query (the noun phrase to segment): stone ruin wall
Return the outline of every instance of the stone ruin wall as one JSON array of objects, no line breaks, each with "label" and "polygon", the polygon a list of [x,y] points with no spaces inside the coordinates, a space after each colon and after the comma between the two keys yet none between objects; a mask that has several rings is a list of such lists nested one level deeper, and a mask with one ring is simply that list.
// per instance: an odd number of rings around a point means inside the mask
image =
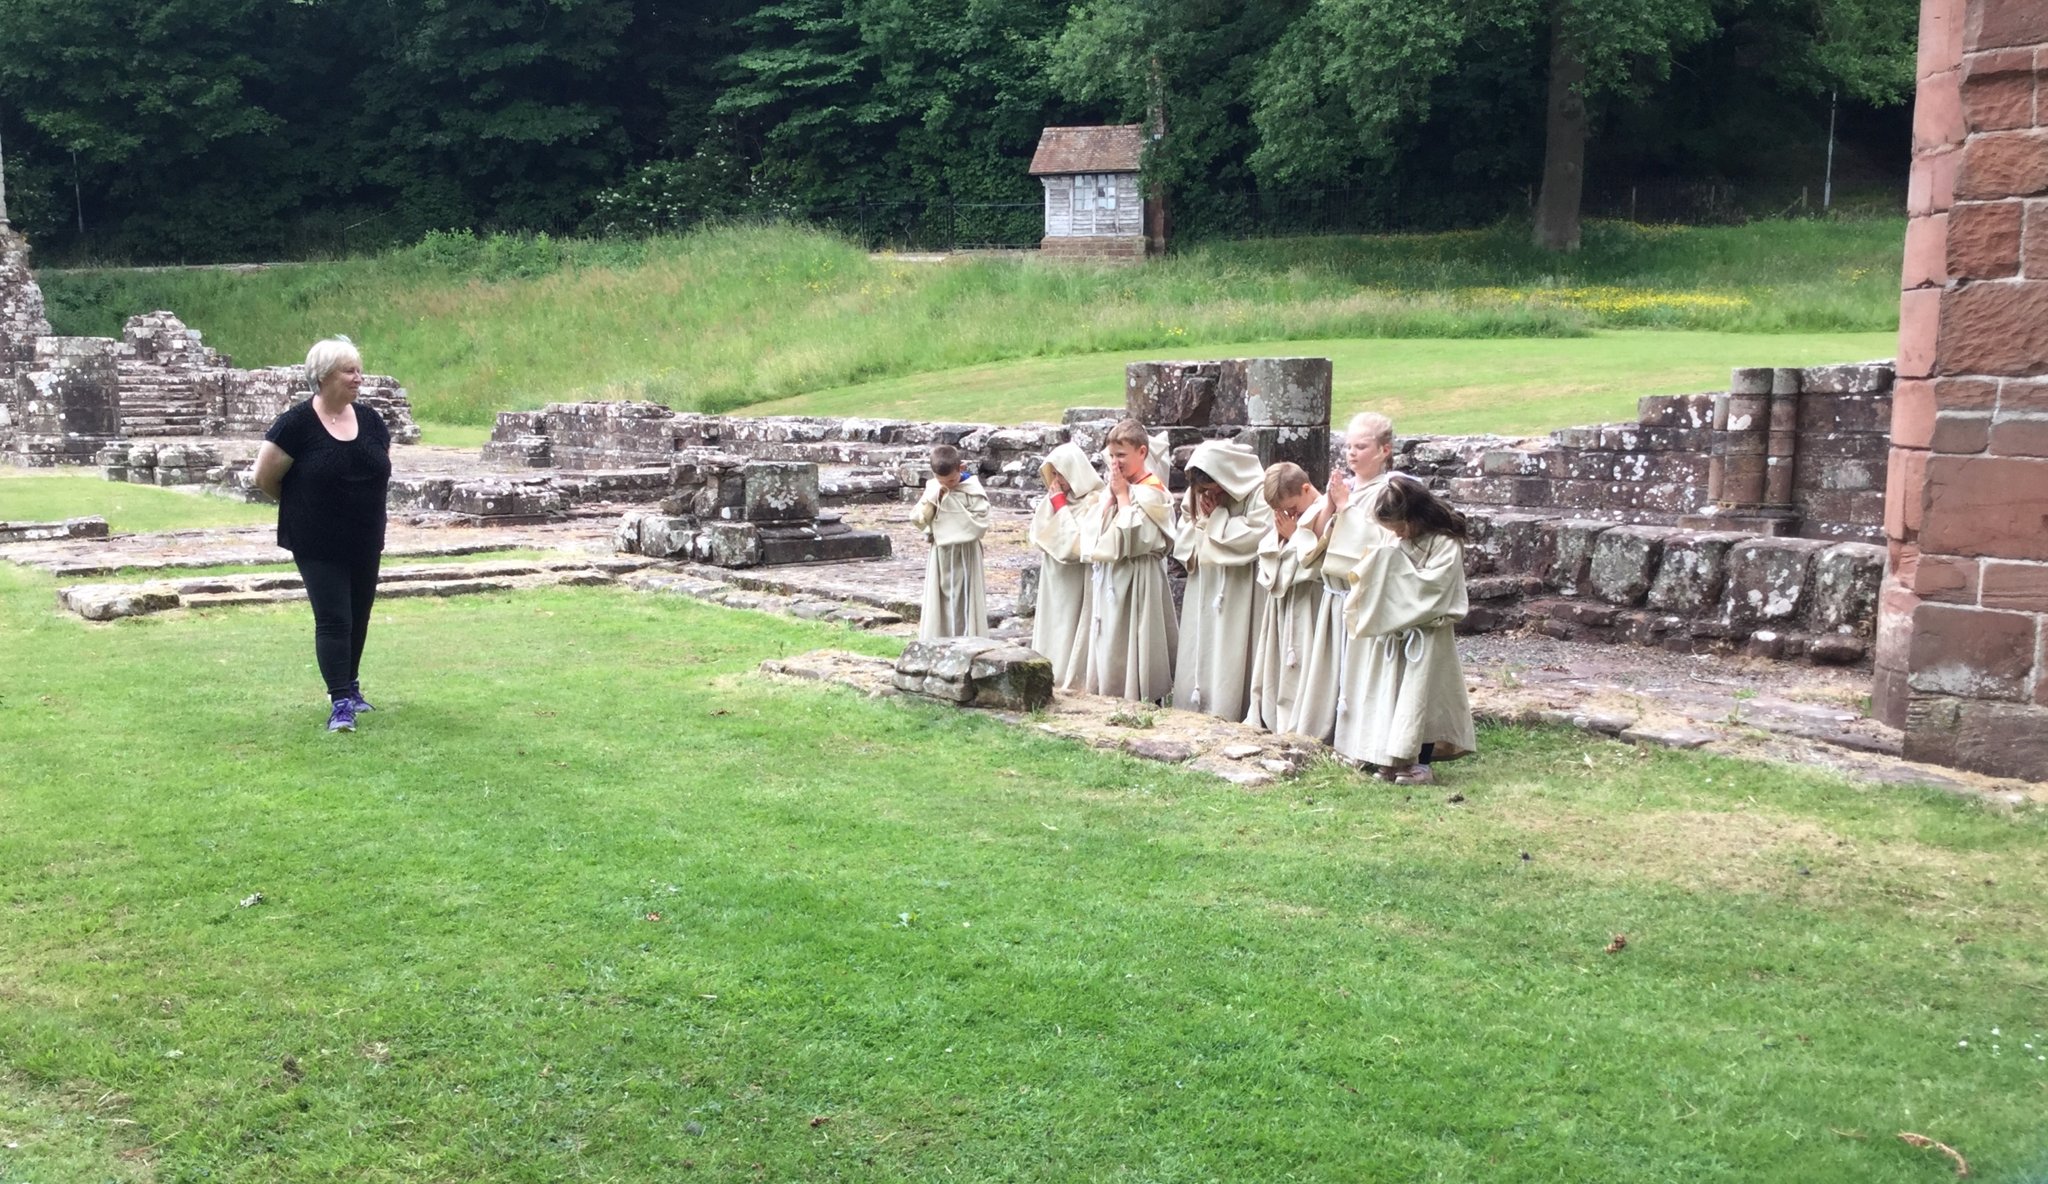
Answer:
[{"label": "stone ruin wall", "polygon": [[1473,438],[1423,439],[1403,448],[1402,466],[1428,476],[1462,505],[1553,510],[1576,517],[1870,542],[1883,540],[1884,484],[1893,381],[1889,362],[1796,369],[1748,368],[1734,371],[1730,392],[1642,398],[1635,422],[1562,429],[1543,439],[1474,445]]},{"label": "stone ruin wall", "polygon": [[44,300],[31,270],[29,247],[26,239],[0,220],[0,384],[9,384],[33,357],[35,339],[51,335],[51,328],[46,318]]},{"label": "stone ruin wall", "polygon": [[[53,336],[25,238],[0,222],[0,457],[31,467],[100,464],[122,469],[126,480],[139,471],[161,469],[165,477],[207,472],[201,438],[259,438],[277,414],[309,393],[299,366],[240,371],[170,312],[156,311],[129,318],[119,339]],[[421,437],[403,388],[390,376],[366,375],[358,399],[384,417],[396,442],[415,443]],[[190,443],[194,455],[174,454],[174,464],[155,466],[146,442],[174,438]]]},{"label": "stone ruin wall", "polygon": [[[1477,534],[1468,554],[1476,631],[1527,627],[1546,635],[1852,664],[1868,657],[1884,551],[1868,542],[1882,527],[1882,503],[1869,485],[1881,479],[1891,369],[1876,363],[1794,371],[1738,370],[1733,386],[1799,386],[1801,436],[1782,468],[1790,513],[1758,518],[1759,504],[1725,480],[1729,457],[1756,456],[1768,473],[1770,439],[1729,438],[1730,393],[1645,398],[1638,423],[1567,429],[1545,438],[1409,437],[1399,441],[1395,466],[1424,478],[1467,510]],[[722,525],[678,537],[674,514],[740,517],[742,474],[750,461],[812,462],[841,469],[820,481],[821,501],[903,500],[924,484],[927,449],[941,442],[960,447],[997,502],[1021,509],[1037,494],[1042,457],[1069,439],[1094,453],[1126,408],[1070,408],[1061,424],[988,425],[859,418],[715,416],[676,411],[654,403],[575,403],[500,415],[485,457],[529,470],[564,469],[498,484],[537,511],[585,482],[610,482],[616,494],[664,499],[662,510],[631,514],[620,530],[621,550],[672,555],[750,547]],[[1232,423],[1253,416],[1303,418],[1317,402],[1313,381],[1291,411],[1215,397],[1222,363],[1132,365],[1133,401],[1154,416],[1201,420],[1162,425],[1171,449],[1181,453],[1202,439],[1224,437],[1293,450],[1320,479],[1338,464],[1323,398],[1321,426]]]}]

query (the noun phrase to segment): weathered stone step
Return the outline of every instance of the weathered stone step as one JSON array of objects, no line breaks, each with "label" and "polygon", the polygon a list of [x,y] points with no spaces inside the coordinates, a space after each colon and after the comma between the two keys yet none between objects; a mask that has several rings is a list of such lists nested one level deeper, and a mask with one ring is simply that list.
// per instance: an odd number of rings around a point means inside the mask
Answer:
[{"label": "weathered stone step", "polygon": [[[58,590],[59,605],[90,620],[103,621],[164,611],[171,608],[280,603],[304,599],[303,583],[295,573],[255,573],[130,584],[75,585]],[[580,586],[615,582],[619,575],[648,565],[649,561],[634,557],[595,557],[554,560],[425,565],[388,568],[379,573],[379,597],[446,596],[550,586]]]}]

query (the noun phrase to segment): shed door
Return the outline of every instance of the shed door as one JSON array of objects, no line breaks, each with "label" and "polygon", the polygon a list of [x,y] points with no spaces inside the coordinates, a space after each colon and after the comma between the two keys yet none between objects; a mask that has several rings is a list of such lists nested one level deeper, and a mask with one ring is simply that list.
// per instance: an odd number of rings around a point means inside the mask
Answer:
[{"label": "shed door", "polygon": [[1115,234],[1119,204],[1118,174],[1079,174],[1074,177],[1073,217],[1073,233],[1077,235],[1102,235]]},{"label": "shed door", "polygon": [[1045,233],[1049,236],[1065,237],[1073,235],[1071,198],[1072,194],[1072,177],[1063,175],[1042,178],[1045,194]]}]

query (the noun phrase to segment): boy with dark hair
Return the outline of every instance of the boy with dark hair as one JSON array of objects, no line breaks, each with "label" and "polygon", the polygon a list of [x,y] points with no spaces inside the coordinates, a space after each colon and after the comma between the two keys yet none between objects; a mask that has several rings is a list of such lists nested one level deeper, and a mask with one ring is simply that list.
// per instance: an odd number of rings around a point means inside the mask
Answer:
[{"label": "boy with dark hair", "polygon": [[913,511],[913,521],[932,543],[920,622],[920,639],[987,635],[981,540],[991,521],[989,501],[977,478],[964,470],[959,449],[942,444],[933,448],[929,458],[933,475]]},{"label": "boy with dark hair", "polygon": [[1348,758],[1376,766],[1382,776],[1408,786],[1434,782],[1432,763],[1474,751],[1477,742],[1453,627],[1469,612],[1463,551],[1470,532],[1465,518],[1413,477],[1399,473],[1382,485],[1369,509],[1386,534],[1386,541],[1368,547],[1361,561],[1346,574],[1352,588],[1343,607],[1348,634],[1366,643],[1362,669],[1358,672],[1359,712],[1354,729],[1339,729],[1337,751]]}]

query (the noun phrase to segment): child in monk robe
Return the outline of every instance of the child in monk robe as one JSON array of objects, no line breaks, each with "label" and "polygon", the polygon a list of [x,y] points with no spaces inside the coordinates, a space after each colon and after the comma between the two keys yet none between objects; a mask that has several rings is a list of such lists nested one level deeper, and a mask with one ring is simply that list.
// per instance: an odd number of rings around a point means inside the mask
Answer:
[{"label": "child in monk robe", "polygon": [[1094,693],[1155,703],[1165,701],[1173,691],[1173,662],[1178,624],[1165,569],[1165,557],[1172,543],[1170,494],[1150,463],[1152,441],[1138,420],[1121,421],[1108,435],[1109,470],[1106,489],[1098,495],[1099,508],[1085,516],[1084,552],[1091,564],[1091,616],[1085,688]]},{"label": "child in monk robe", "polygon": [[1173,553],[1187,571],[1175,669],[1174,706],[1239,721],[1245,717],[1249,694],[1254,628],[1260,617],[1264,596],[1256,580],[1259,545],[1271,522],[1271,511],[1260,496],[1264,473],[1257,454],[1249,447],[1231,442],[1209,441],[1196,445],[1187,463],[1188,487],[1180,504]]},{"label": "child in monk robe", "polygon": [[1091,599],[1090,592],[1090,567],[1081,550],[1086,517],[1096,510],[1093,498],[1102,483],[1086,453],[1076,444],[1066,443],[1054,448],[1040,468],[1047,492],[1035,506],[1028,539],[1040,554],[1038,593],[1030,647],[1050,661],[1056,689],[1081,690],[1086,678]]},{"label": "child in monk robe", "polygon": [[1378,767],[1381,776],[1406,786],[1433,783],[1432,762],[1473,752],[1477,743],[1453,626],[1468,613],[1463,547],[1469,536],[1466,520],[1418,480],[1403,473],[1386,482],[1373,501],[1374,516],[1393,538],[1371,547],[1347,576],[1352,586],[1344,607],[1348,633],[1368,644],[1359,678],[1362,710],[1354,731],[1340,736],[1340,754]]},{"label": "child in monk robe", "polygon": [[1266,596],[1254,635],[1249,700],[1244,722],[1277,733],[1297,730],[1295,720],[1303,659],[1313,635],[1314,613],[1324,599],[1319,579],[1302,562],[1314,536],[1299,527],[1304,517],[1312,511],[1322,497],[1303,468],[1291,462],[1281,462],[1266,468],[1260,493],[1271,510],[1273,523],[1260,540],[1255,578]]},{"label": "child in monk robe", "polygon": [[1308,533],[1301,560],[1304,571],[1322,588],[1322,601],[1310,611],[1314,623],[1304,660],[1293,731],[1336,745],[1339,733],[1353,730],[1360,703],[1356,677],[1359,657],[1366,646],[1346,632],[1342,604],[1351,587],[1347,577],[1370,546],[1391,538],[1372,515],[1372,502],[1391,467],[1394,441],[1392,423],[1385,416],[1368,412],[1353,417],[1345,435],[1344,460],[1351,477],[1333,477],[1323,498],[1303,517],[1301,529]]},{"label": "child in monk robe", "polygon": [[933,475],[913,511],[913,521],[932,542],[920,623],[920,639],[987,635],[981,540],[991,521],[989,502],[976,476],[964,471],[960,450],[948,444],[934,447],[929,456]]}]

